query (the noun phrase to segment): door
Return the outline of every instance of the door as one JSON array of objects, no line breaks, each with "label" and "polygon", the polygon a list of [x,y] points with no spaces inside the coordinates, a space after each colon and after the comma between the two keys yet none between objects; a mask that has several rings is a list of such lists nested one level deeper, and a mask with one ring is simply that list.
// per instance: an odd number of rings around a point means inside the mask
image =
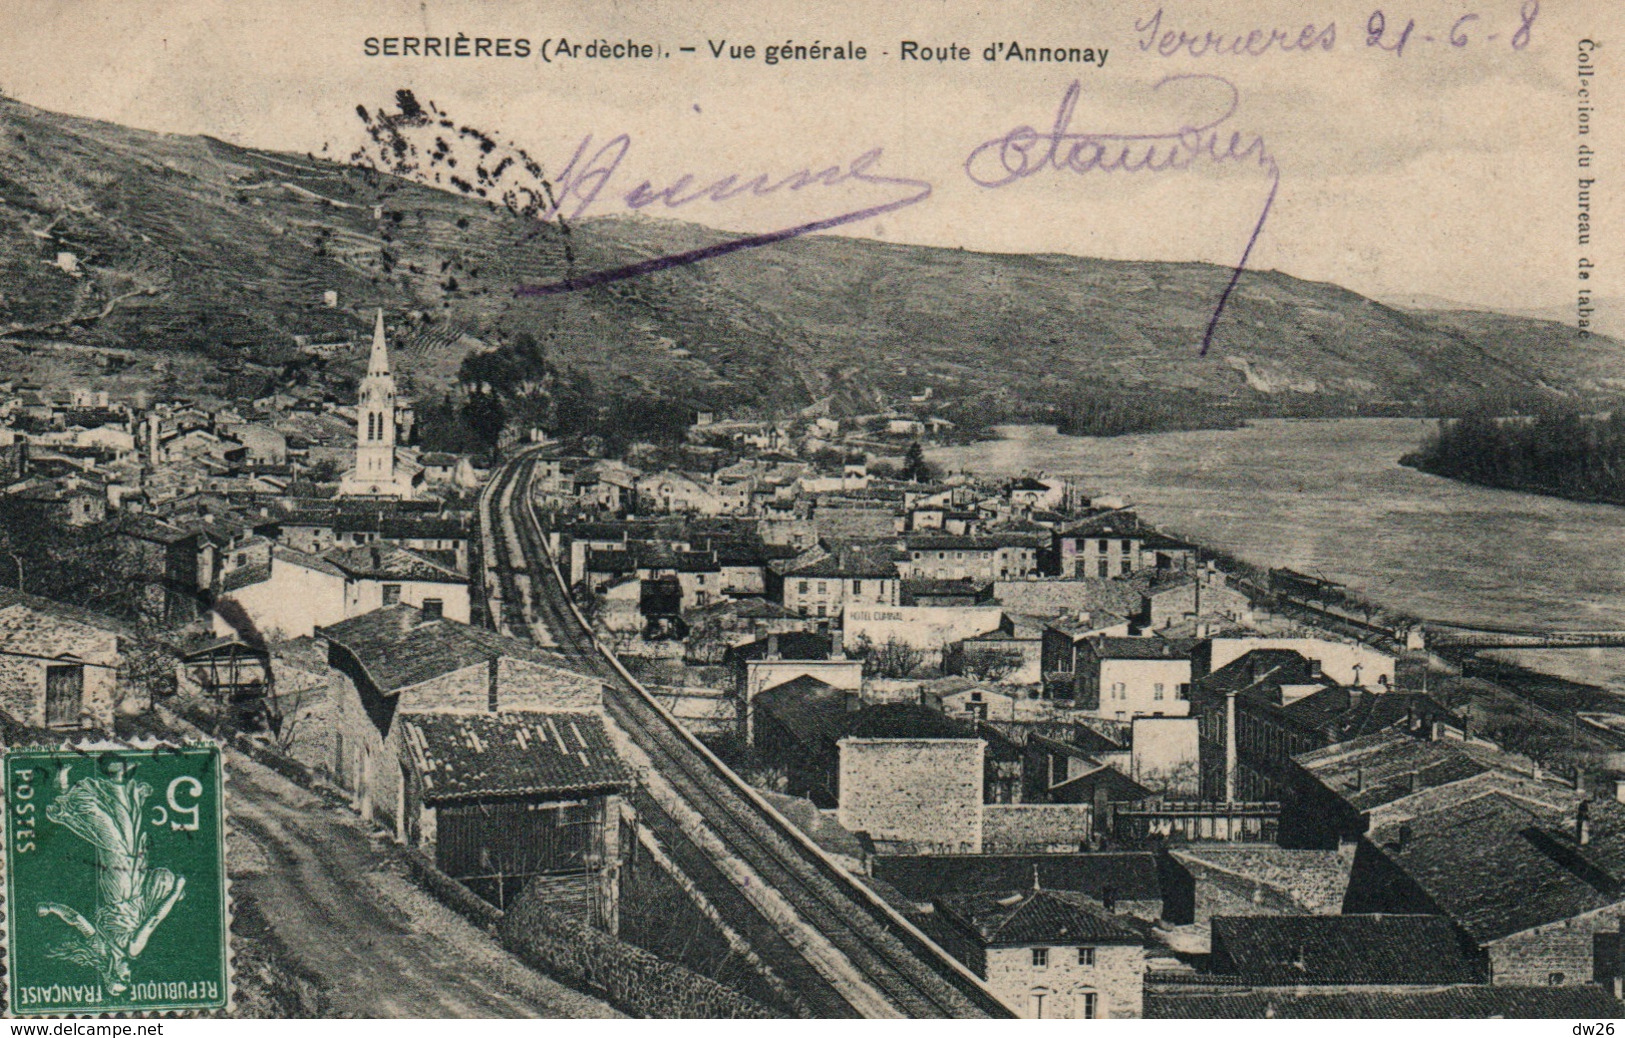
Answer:
[{"label": "door", "polygon": [[74,726],[78,723],[82,707],[84,682],[83,667],[79,665],[53,665],[46,668],[45,725],[49,727]]}]

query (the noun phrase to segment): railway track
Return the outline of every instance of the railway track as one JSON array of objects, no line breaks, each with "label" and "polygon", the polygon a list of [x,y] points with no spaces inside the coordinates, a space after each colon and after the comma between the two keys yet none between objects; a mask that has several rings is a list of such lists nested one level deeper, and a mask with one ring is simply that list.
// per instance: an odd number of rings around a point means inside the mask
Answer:
[{"label": "railway track", "polygon": [[638,798],[640,812],[735,932],[744,937],[790,992],[798,1010],[819,1017],[863,1016],[936,1018],[1011,1017],[1010,1011],[976,978],[812,844],[704,747],[599,645],[571,605],[547,547],[528,489],[532,462],[522,456],[495,472],[482,498],[482,526],[489,540],[485,571],[501,601],[499,629],[547,643],[605,682],[605,712],[647,762],[649,778]]}]

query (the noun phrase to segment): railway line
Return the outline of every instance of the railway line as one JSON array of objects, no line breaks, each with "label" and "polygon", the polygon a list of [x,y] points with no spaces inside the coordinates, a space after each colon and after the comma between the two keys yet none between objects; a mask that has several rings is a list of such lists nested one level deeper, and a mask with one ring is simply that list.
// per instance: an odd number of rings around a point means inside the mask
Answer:
[{"label": "railway line", "polygon": [[773,973],[796,1011],[811,1017],[1007,1018],[1013,1015],[980,981],[828,857],[744,783],[676,720],[599,644],[571,603],[548,549],[528,488],[533,462],[521,455],[494,473],[481,497],[481,524],[487,546],[483,570],[493,626],[519,637],[528,637],[565,654],[604,682],[606,714],[646,764],[646,780],[637,799],[641,816],[723,918]]}]

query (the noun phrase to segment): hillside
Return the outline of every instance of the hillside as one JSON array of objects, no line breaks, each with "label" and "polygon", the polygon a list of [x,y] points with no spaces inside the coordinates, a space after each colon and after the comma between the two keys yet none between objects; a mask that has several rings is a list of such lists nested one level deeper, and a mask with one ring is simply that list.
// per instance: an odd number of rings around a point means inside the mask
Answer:
[{"label": "hillside", "polygon": [[[1535,386],[1587,396],[1625,388],[1625,354],[1612,339],[1577,340],[1559,324],[1506,315],[1420,312],[1385,306],[1344,289],[1265,271],[1244,274],[1208,357],[1196,346],[1228,271],[1211,265],[1104,261],[1057,255],[994,255],[830,237],[804,238],[566,295],[515,298],[511,289],[721,241],[727,235],[694,225],[629,217],[587,220],[567,230],[526,220],[488,203],[317,158],[255,151],[207,138],[160,135],[54,114],[5,99],[0,102],[0,334],[34,352],[68,343],[210,359],[208,389],[244,393],[280,378],[349,379],[355,356],[323,374],[295,351],[295,336],[360,339],[371,307],[385,306],[420,395],[449,380],[464,352],[528,329],[558,361],[585,371],[602,386],[679,398],[727,413],[782,413],[826,397],[849,414],[931,385],[937,396],[1013,408],[1052,403],[1079,389],[1180,390],[1242,414],[1305,405],[1425,408],[1437,400],[1486,392],[1511,396]],[[77,274],[56,265],[59,252],[74,253]],[[0,345],[0,370],[19,356]]]}]

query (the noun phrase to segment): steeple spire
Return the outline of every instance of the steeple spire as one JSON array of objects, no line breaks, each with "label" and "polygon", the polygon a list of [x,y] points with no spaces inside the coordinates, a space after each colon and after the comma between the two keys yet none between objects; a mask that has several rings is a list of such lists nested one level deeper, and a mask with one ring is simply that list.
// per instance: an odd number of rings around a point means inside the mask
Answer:
[{"label": "steeple spire", "polygon": [[375,327],[367,371],[367,375],[391,375],[385,337],[383,312],[380,307],[376,313]]}]

